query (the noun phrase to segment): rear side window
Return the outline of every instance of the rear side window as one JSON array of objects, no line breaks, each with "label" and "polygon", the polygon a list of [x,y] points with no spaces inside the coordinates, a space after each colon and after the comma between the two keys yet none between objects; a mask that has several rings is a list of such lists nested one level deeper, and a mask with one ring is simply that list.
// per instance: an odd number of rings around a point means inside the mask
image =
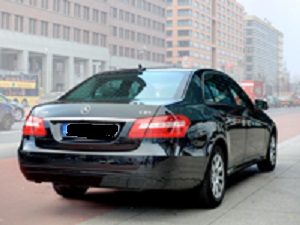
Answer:
[{"label": "rear side window", "polygon": [[145,71],[141,75],[136,72],[126,73],[119,72],[96,75],[78,86],[59,99],[63,101],[99,102],[122,101],[142,100],[147,99],[174,99],[181,98],[189,75],[185,72],[173,72],[169,71],[159,72],[161,71],[149,72]]},{"label": "rear side window", "polygon": [[236,103],[230,91],[227,86],[228,84],[223,80],[222,76],[215,74],[208,74],[210,75],[205,75],[205,98],[207,102],[213,102],[220,103],[224,104],[235,105]]}]

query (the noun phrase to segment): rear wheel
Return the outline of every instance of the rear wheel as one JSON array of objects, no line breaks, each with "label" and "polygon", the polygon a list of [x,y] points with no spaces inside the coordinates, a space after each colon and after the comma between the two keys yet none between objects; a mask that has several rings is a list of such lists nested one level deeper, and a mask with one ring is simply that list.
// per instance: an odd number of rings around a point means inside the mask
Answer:
[{"label": "rear wheel", "polygon": [[257,166],[260,171],[265,172],[269,172],[274,170],[276,166],[277,156],[277,149],[276,138],[274,134],[272,134],[270,138],[269,144],[268,147],[266,159],[262,161],[257,163]]},{"label": "rear wheel", "polygon": [[202,184],[195,189],[196,193],[196,204],[199,205],[203,203],[205,207],[210,208],[214,208],[218,207],[221,203],[223,199],[225,193],[226,175],[226,166],[224,154],[222,150],[219,146],[215,146],[214,150],[213,150],[209,164]]},{"label": "rear wheel", "polygon": [[1,128],[3,128],[5,130],[10,130],[14,122],[14,118],[10,115],[5,115],[7,116],[4,116],[1,122]]},{"label": "rear wheel", "polygon": [[88,188],[89,187],[85,187],[73,186],[67,185],[55,184],[54,182],[53,187],[53,188],[57,194],[65,198],[79,198],[83,196],[86,192]]}]

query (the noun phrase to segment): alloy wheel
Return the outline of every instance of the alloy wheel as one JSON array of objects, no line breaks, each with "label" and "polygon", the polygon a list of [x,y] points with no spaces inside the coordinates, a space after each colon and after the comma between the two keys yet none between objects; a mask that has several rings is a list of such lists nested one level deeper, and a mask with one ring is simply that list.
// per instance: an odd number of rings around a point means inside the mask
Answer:
[{"label": "alloy wheel", "polygon": [[222,157],[218,154],[217,154],[213,157],[212,161],[211,170],[211,175],[212,193],[215,198],[216,199],[220,199],[222,196],[224,191],[225,185],[225,174],[224,163]]},{"label": "alloy wheel", "polygon": [[269,156],[271,165],[275,165],[276,163],[276,156],[277,158],[276,151],[276,141],[274,136],[273,136],[270,141],[269,150],[269,154],[270,154]]}]

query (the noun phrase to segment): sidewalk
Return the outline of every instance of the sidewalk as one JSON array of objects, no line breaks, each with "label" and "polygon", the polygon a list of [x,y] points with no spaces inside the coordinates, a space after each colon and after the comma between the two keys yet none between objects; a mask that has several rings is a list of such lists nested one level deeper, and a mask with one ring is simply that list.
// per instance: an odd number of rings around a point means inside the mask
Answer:
[{"label": "sidewalk", "polygon": [[[300,182],[300,136],[281,143],[278,147],[278,162],[276,170],[271,173],[259,173],[254,166],[236,175],[231,179],[231,183],[227,189],[223,203],[219,208],[212,210],[181,208],[176,195],[169,199],[165,196],[154,196],[157,200],[152,201],[144,195],[132,194],[132,201],[126,203],[120,200],[121,208],[110,213],[95,218],[79,224],[82,225],[94,225],[98,224],[113,225],[142,225],[146,224],[173,225],[190,224],[213,225],[251,225],[255,224],[268,225],[270,224],[275,225],[300,225],[300,194],[299,190]],[[171,203],[166,206],[159,201],[174,201],[175,205]],[[106,197],[101,195],[97,197],[100,205],[102,197]],[[140,197],[145,198],[145,201],[135,199]],[[116,200],[110,199],[110,201],[118,201]],[[105,203],[108,202],[107,197]]]}]

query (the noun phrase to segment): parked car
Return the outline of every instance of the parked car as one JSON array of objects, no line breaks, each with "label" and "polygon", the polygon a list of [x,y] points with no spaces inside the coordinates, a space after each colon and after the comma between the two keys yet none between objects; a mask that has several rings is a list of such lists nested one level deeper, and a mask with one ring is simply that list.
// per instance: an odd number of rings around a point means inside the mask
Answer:
[{"label": "parked car", "polygon": [[280,101],[281,108],[282,107],[292,107],[294,104],[294,102],[291,95],[286,94],[284,95],[279,95],[278,98]]},{"label": "parked car", "polygon": [[40,104],[42,104],[53,101],[59,98],[63,93],[64,92],[52,92],[48,94],[46,94],[43,96],[39,98],[37,103]]},{"label": "parked car", "polygon": [[268,102],[269,107],[274,108],[282,107],[281,106],[281,101],[279,100],[277,96],[267,96],[265,100]]},{"label": "parked car", "polygon": [[14,109],[14,116],[16,121],[21,121],[23,118],[25,114],[25,109],[23,105],[9,99],[3,94],[0,93],[0,102],[5,102],[11,105]]},{"label": "parked car", "polygon": [[0,101],[0,129],[3,130],[10,130],[12,126],[13,125],[15,120],[14,115],[14,109],[12,105],[6,102],[4,102]]},{"label": "parked car", "polygon": [[294,96],[292,98],[293,102],[293,106],[300,106],[300,99],[298,97]]},{"label": "parked car", "polygon": [[224,73],[207,69],[200,70],[184,69],[135,69],[106,72],[94,75],[69,91],[54,102],[34,107],[24,125],[22,139],[18,152],[21,171],[28,180],[36,182],[51,182],[56,193],[67,198],[82,197],[89,187],[102,187],[126,189],[190,189],[194,195],[193,201],[199,205],[205,204],[209,209],[220,205],[224,196],[227,176],[256,163],[260,171],[273,171],[276,165],[277,128],[269,116],[262,111],[268,108],[267,102],[257,99],[254,104],[238,84]]}]

